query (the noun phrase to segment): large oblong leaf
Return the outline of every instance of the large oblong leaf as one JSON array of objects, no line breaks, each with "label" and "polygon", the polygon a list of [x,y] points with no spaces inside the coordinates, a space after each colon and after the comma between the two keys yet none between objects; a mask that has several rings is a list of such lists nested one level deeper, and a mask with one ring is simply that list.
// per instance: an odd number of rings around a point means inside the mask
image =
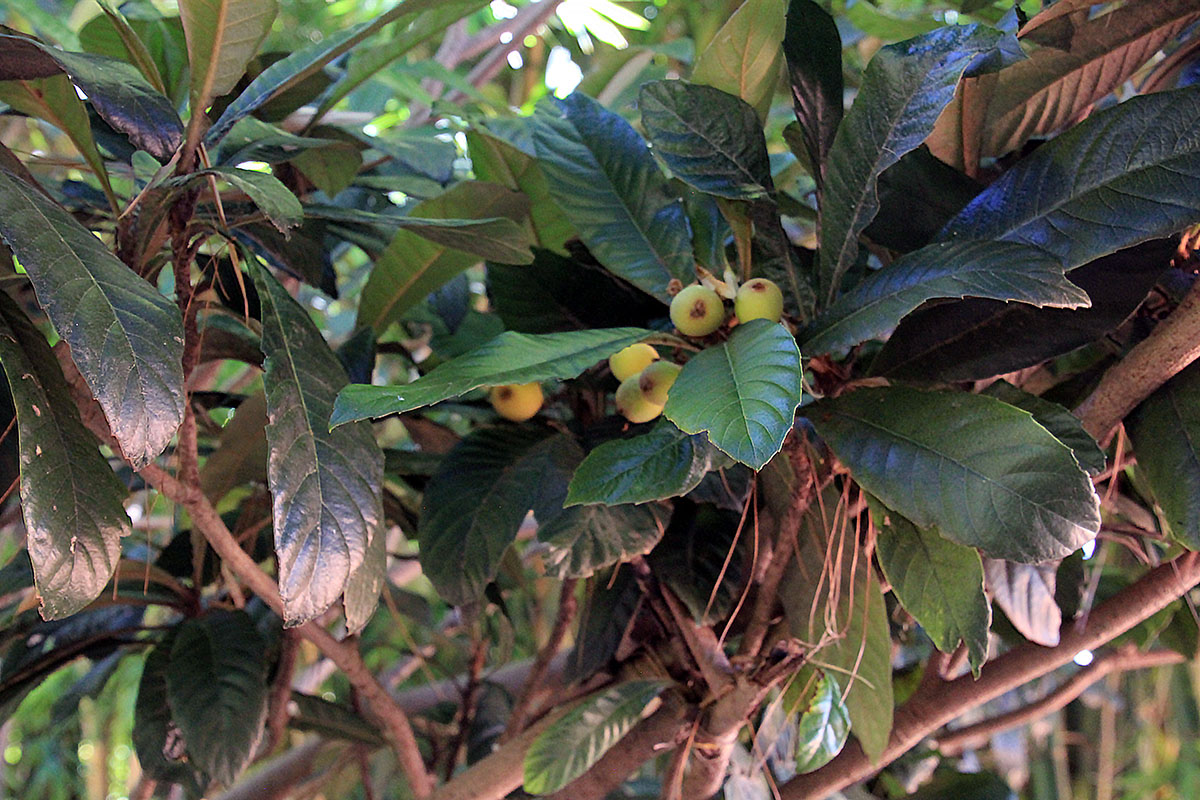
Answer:
[{"label": "large oblong leaf", "polygon": [[199,170],[165,181],[163,185],[171,187],[184,187],[213,176],[225,181],[245,194],[278,230],[284,233],[303,222],[304,210],[296,196],[277,178],[267,173],[227,166],[219,166],[211,168]]},{"label": "large oblong leaf", "polygon": [[821,211],[819,263],[821,290],[830,299],[839,291],[842,278],[858,256],[858,235],[868,226],[878,210],[876,183],[878,175],[920,144],[930,132],[943,108],[952,100],[959,78],[981,55],[1005,47],[1018,48],[1009,35],[975,25],[942,28],[904,42],[882,48],[868,65],[855,103],[846,114],[829,149],[823,207]]},{"label": "large oblong leaf", "polygon": [[933,529],[923,529],[869,497],[872,518],[879,531],[876,541],[876,554],[880,565],[901,605],[917,620],[938,649],[944,653],[952,653],[961,641],[966,647],[969,661],[976,676],[987,658],[991,608],[984,590],[984,572],[980,556],[976,550],[946,539]]},{"label": "large oblong leaf", "polygon": [[372,535],[382,523],[383,456],[369,424],[359,423],[330,431],[328,422],[337,391],[347,383],[346,373],[307,313],[264,267],[254,265],[253,273],[262,308],[262,347],[266,358],[264,379],[268,414],[268,483],[273,499],[273,523],[285,622],[292,626],[314,618],[338,598],[363,561]]},{"label": "large oblong leaf", "polygon": [[755,320],[738,327],[728,341],[706,349],[691,359],[684,367],[673,386],[663,414],[685,432],[695,434],[706,432],[714,445],[738,461],[758,470],[781,449],[784,438],[792,426],[802,392],[800,353],[793,338],[781,325],[764,320]]},{"label": "large oblong leaf", "polygon": [[1019,242],[1041,248],[1058,256],[1069,270],[1128,246],[1175,233],[1200,219],[1196,206],[1197,183],[1200,178],[1200,140],[1194,120],[1200,115],[1200,86],[1136,97],[1097,113],[1027,156],[978,195],[939,233],[939,240],[984,239]]},{"label": "large oblong leaf", "polygon": [[467,436],[445,457],[426,487],[418,531],[422,569],[440,595],[450,603],[463,604],[477,601],[498,570],[502,554],[514,540],[527,513],[532,510],[541,523],[562,512],[562,502],[570,476],[583,454],[578,445],[566,435],[555,435],[543,428],[509,425],[480,429]]},{"label": "large oblong leaf", "polygon": [[539,517],[538,540],[546,549],[543,558],[547,574],[556,578],[586,578],[604,568],[650,552],[663,536],[665,527],[651,506],[621,505],[590,505],[568,508],[546,521]]},{"label": "large oblong leaf", "polygon": [[1026,245],[977,241],[959,241],[933,244],[903,256],[885,268],[871,275],[837,300],[814,323],[802,340],[805,351],[815,353],[840,352],[869,339],[883,336],[895,327],[902,318],[929,299],[972,296],[1019,302],[1039,307],[1076,308],[1091,305],[1087,294],[1065,277],[1064,267],[1056,256]]},{"label": "large oblong leaf", "polygon": [[533,136],[539,160],[553,196],[592,254],[610,271],[665,302],[671,301],[666,288],[672,277],[688,284],[695,279],[690,228],[682,203],[670,193],[669,186],[642,139],[624,119],[578,92],[561,101],[562,118],[546,114],[534,117]]},{"label": "large oblong leaf", "polygon": [[375,386],[356,384],[348,387],[339,394],[330,423],[335,426],[353,421],[401,413],[464,394],[479,387],[574,378],[593,365],[629,345],[652,337],[654,332],[641,328],[611,328],[537,335],[506,332],[466,354],[440,365],[412,383],[399,386]]},{"label": "large oblong leaf", "polygon": [[173,723],[168,697],[166,674],[170,664],[170,650],[173,639],[169,633],[164,642],[154,646],[146,655],[138,687],[131,738],[141,769],[151,778],[182,784],[192,789],[197,796],[201,794],[194,771],[182,755],[174,758],[173,745],[178,730]]},{"label": "large oblong leaf", "polygon": [[34,47],[61,67],[86,95],[98,114],[116,130],[126,134],[135,147],[145,150],[161,160],[167,160],[183,142],[183,126],[171,102],[149,84],[137,68],[121,60],[93,54],[66,52],[32,40],[0,35],[0,47]]},{"label": "large oblong leaf", "polygon": [[866,388],[814,404],[808,418],[862,487],[920,527],[935,527],[951,540],[980,549],[991,556],[1028,564],[1064,557],[1095,537],[1100,524],[1098,499],[1090,480],[1068,449],[1026,412],[989,397],[953,392],[926,392],[900,387]]},{"label": "large oblong leaf", "polygon": [[692,82],[710,86],[740,97],[755,109],[760,119],[766,118],[777,81],[781,61],[780,42],[783,38],[785,13],[783,0],[746,0],[733,13],[717,32],[707,46],[697,57],[691,78]]},{"label": "large oblong leaf", "polygon": [[704,476],[712,467],[714,451],[703,434],[687,435],[668,421],[659,421],[654,428],[642,435],[605,442],[589,453],[576,471],[569,486],[566,505],[642,503],[684,495],[699,485]]},{"label": "large oblong leaf", "polygon": [[646,708],[670,683],[660,680],[641,680],[620,683],[583,702],[547,728],[534,740],[524,758],[524,790],[532,794],[541,795],[558,791],[583,774],[626,735],[641,719]]},{"label": "large oblong leaf", "polygon": [[265,644],[252,619],[243,611],[214,610],[200,617],[184,621],[175,634],[165,675],[167,698],[172,714],[171,720],[179,729],[190,760],[198,767],[226,786],[231,785],[248,763],[262,734],[267,710],[267,666]]},{"label": "large oblong leaf", "polygon": [[1200,367],[1193,364],[1166,383],[1138,406],[1129,418],[1128,430],[1137,458],[1137,470],[1144,475],[1162,512],[1171,533],[1176,539],[1191,548],[1200,548]]},{"label": "large oblong leaf", "polygon": [[1029,412],[1034,419],[1070,449],[1080,466],[1090,475],[1094,476],[1103,472],[1107,460],[1104,452],[1083,426],[1082,421],[1063,406],[1027,392],[1001,379],[990,384],[982,393]]},{"label": "large oblong leaf", "polygon": [[782,44],[787,63],[795,113],[809,161],[810,171],[820,187],[823,182],[826,157],[844,113],[844,91],[840,35],[833,17],[814,0],[791,0],[788,7],[785,33]]},{"label": "large oblong leaf", "polygon": [[147,464],[165,448],[183,419],[184,403],[182,366],[183,332],[179,312],[173,304],[113,256],[102,242],[62,209],[33,188],[0,169],[0,232],[25,268],[43,307],[61,337],[70,344],[71,356],[100,405],[123,452],[135,469]]},{"label": "large oblong leaf", "polygon": [[130,524],[122,503],[126,491],[99,452],[95,439],[84,427],[57,362],[46,341],[8,296],[0,291],[0,362],[6,375],[16,411],[20,456],[20,494],[36,588],[42,600],[42,615],[47,619],[61,618],[81,610],[100,595],[112,575],[120,555],[120,538],[129,532]]},{"label": "large oblong leaf", "polygon": [[203,113],[213,99],[232,90],[270,29],[278,10],[278,0],[179,0],[179,10],[185,34],[191,75],[190,97],[192,115]]},{"label": "large oblong leaf", "polygon": [[664,80],[644,84],[640,90],[638,104],[642,114],[642,122],[656,154],[677,178],[705,193],[736,200],[753,200],[767,195],[773,188],[765,139],[754,109],[740,98],[715,88],[674,80]]}]

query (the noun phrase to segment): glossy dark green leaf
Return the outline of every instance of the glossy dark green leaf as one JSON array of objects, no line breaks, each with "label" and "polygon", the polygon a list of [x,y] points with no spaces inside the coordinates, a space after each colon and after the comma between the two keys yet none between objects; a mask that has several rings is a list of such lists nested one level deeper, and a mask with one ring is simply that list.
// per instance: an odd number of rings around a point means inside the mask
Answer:
[{"label": "glossy dark green leaf", "polygon": [[487,583],[494,578],[505,550],[515,539],[520,525],[530,509],[540,519],[560,514],[567,483],[583,452],[571,438],[532,426],[504,426],[479,429],[462,440],[444,459],[425,489],[418,532],[422,569],[442,597],[455,605],[478,601]]},{"label": "glossy dark green leaf", "polygon": [[1028,640],[1046,647],[1053,647],[1059,645],[1062,614],[1056,600],[1056,563],[1032,565],[990,558],[983,561],[987,587],[994,602],[1018,631]]},{"label": "glossy dark green leaf", "polygon": [[261,737],[267,711],[267,669],[265,644],[250,616],[241,611],[215,610],[182,623],[175,634],[165,675],[166,692],[174,723],[182,736],[189,761],[221,783],[230,786],[249,762]]},{"label": "glossy dark green leaf", "polygon": [[580,616],[579,629],[564,669],[564,679],[570,681],[584,680],[605,667],[616,655],[621,642],[640,605],[642,596],[633,569],[627,566],[619,566],[612,569],[601,571],[588,582],[589,594]]},{"label": "glossy dark green leaf", "polygon": [[58,364],[44,337],[36,330],[13,301],[0,292],[0,358],[15,405],[20,457],[20,496],[37,591],[42,600],[42,615],[49,620],[77,613],[100,595],[114,572],[120,552],[120,537],[130,532],[130,522],[121,502],[126,492],[98,450],[95,438],[84,428]]},{"label": "glossy dark green leaf", "polygon": [[239,121],[210,153],[212,165],[232,167],[247,161],[259,161],[271,164],[287,161],[307,149],[326,146],[336,143],[330,139],[300,136],[253,117],[248,117]]},{"label": "glossy dark green leaf", "polygon": [[873,373],[897,377],[950,381],[981,379],[1031,366],[1101,338],[1131,315],[1167,268],[1176,244],[1170,240],[1158,240],[1118,252],[1070,272],[1071,281],[1087,292],[1092,304],[1089,308],[1069,310],[1035,308],[1031,306],[974,298],[920,309],[902,321],[872,365]]},{"label": "glossy dark green leaf", "polygon": [[1026,245],[981,241],[958,241],[947,243],[935,243],[901,257],[891,264],[869,276],[835,301],[800,337],[806,353],[840,353],[866,340],[885,336],[908,314],[930,299],[972,296],[1019,302],[1038,307],[1079,308],[1091,304],[1086,293],[1064,276],[1065,268],[1056,256]]},{"label": "glossy dark green leaf", "polygon": [[780,42],[783,37],[785,22],[785,0],[744,0],[729,17],[695,59],[691,82],[709,86],[740,97],[754,109],[760,119],[766,119],[778,80],[782,58]]},{"label": "glossy dark green leaf", "polygon": [[694,434],[705,432],[714,445],[738,461],[758,470],[781,449],[784,438],[794,422],[794,414],[802,396],[800,353],[793,338],[783,326],[764,320],[755,320],[737,327],[727,342],[707,348],[689,361],[680,373],[669,396],[664,415],[683,431]]},{"label": "glossy dark green leaf", "polygon": [[814,404],[807,416],[861,486],[921,528],[936,527],[942,535],[994,557],[1033,564],[1067,555],[1094,538],[1099,526],[1099,502],[1091,483],[1069,449],[1025,412],[989,397],[956,392],[925,392],[896,386],[863,389]]},{"label": "glossy dark green leaf", "polygon": [[301,223],[305,211],[296,196],[280,181],[271,174],[233,167],[215,167],[210,169],[199,170],[164,182],[164,186],[175,187],[192,186],[210,176],[214,176],[246,194],[257,207],[278,230],[284,233]]},{"label": "glossy dark green leaf", "polygon": [[647,558],[655,577],[672,591],[686,607],[695,620],[704,625],[712,625],[728,616],[739,600],[751,557],[751,538],[744,529],[739,536],[739,527],[742,523],[741,511],[721,510],[711,505],[688,502],[675,502],[674,510],[662,542]]},{"label": "glossy dark green leaf", "polygon": [[811,172],[820,185],[823,181],[825,161],[844,112],[842,50],[841,37],[832,16],[814,0],[791,0],[788,8],[786,29],[783,41],[783,51],[786,58],[796,118],[799,125]]},{"label": "glossy dark green leaf", "polygon": [[[893,694],[891,660],[891,642],[886,605],[866,550],[853,544],[854,531],[837,512],[840,492],[833,486],[823,494],[823,502],[813,504],[800,526],[797,551],[780,585],[780,597],[791,634],[804,642],[825,643],[811,654],[813,659],[845,683],[843,698],[851,721],[851,730],[868,756],[877,760],[887,744],[893,721]],[[829,561],[830,548],[844,553],[840,561]],[[836,574],[830,574],[831,562],[840,568]]]},{"label": "glossy dark green leaf", "polygon": [[842,691],[835,676],[829,672],[819,672],[811,695],[800,712],[796,727],[795,769],[797,773],[805,773],[820,768],[840,752],[849,736],[851,724],[848,710],[842,698]]},{"label": "glossy dark green leaf", "polygon": [[381,493],[384,460],[369,423],[358,423],[330,431],[329,420],[337,391],[348,382],[344,370],[308,314],[264,267],[255,266],[252,271],[262,304],[267,409],[268,481],[273,500],[273,522],[285,621],[290,625],[300,624],[320,614],[343,593],[348,581],[364,561],[372,533],[382,525]]},{"label": "glossy dark green leaf", "polygon": [[879,176],[877,186],[880,207],[874,220],[864,231],[864,235],[873,242],[905,253],[927,245],[940,230],[978,194],[983,186],[932,155],[925,145],[908,153]]},{"label": "glossy dark green leaf", "polygon": [[[906,153],[920,145],[932,128],[943,108],[952,100],[959,78],[981,56],[1002,46],[1007,35],[975,25],[942,28],[901,43],[882,48],[867,66],[856,101],[839,127],[828,153],[824,206],[821,212],[820,282],[822,293],[831,300],[841,288],[841,281],[858,256],[858,235],[869,225],[878,208],[876,177]],[[984,235],[965,238],[991,238]]]},{"label": "glossy dark green leaf", "polygon": [[[405,0],[374,19],[324,37],[319,41],[298,50],[274,63],[253,80],[224,111],[206,134],[206,142],[215,143],[239,120],[310,76],[385,26],[401,18],[436,6],[441,0]],[[242,3],[246,0],[204,0],[209,3],[224,2]]]},{"label": "glossy dark green leaf", "polygon": [[190,68],[190,104],[193,114],[204,113],[213,99],[232,90],[269,31],[278,11],[278,0],[179,0],[179,11],[185,34]]},{"label": "glossy dark green leaf", "polygon": [[629,345],[655,335],[651,331],[639,328],[614,328],[535,335],[506,332],[463,356],[442,364],[412,383],[400,386],[370,386],[358,384],[346,388],[339,395],[330,424],[334,425],[408,411],[458,396],[480,387],[572,378]]},{"label": "glossy dark green leaf", "polygon": [[373,748],[385,746],[386,741],[380,731],[367,722],[362,714],[348,704],[336,703],[316,696],[293,691],[290,697],[290,703],[295,703],[296,712],[290,715],[289,727],[302,731],[316,733],[327,739],[336,739],[369,746]]},{"label": "glossy dark green leaf", "polygon": [[1024,391],[1003,380],[996,380],[982,392],[1030,413],[1036,421],[1048,430],[1061,442],[1069,447],[1081,467],[1090,475],[1094,476],[1102,473],[1106,465],[1106,456],[1093,437],[1084,429],[1081,420],[1063,406]]},{"label": "glossy dark green leaf", "polygon": [[198,782],[192,767],[185,759],[185,752],[178,744],[179,729],[174,721],[171,707],[168,700],[167,673],[170,664],[172,638],[168,637],[164,642],[154,647],[147,653],[138,687],[131,738],[140,765],[145,774],[153,779],[183,784],[199,791],[199,784],[207,782],[202,777]]},{"label": "glossy dark green leaf", "polygon": [[670,683],[659,680],[642,680],[620,683],[583,702],[551,725],[536,738],[524,757],[524,790],[539,795],[553,793],[566,786],[585,772],[624,737],[642,718],[647,707]]},{"label": "glossy dark green leaf", "polygon": [[1200,220],[1196,207],[1196,180],[1200,173],[1200,141],[1194,121],[1200,113],[1200,86],[1140,96],[1101,111],[1034,151],[981,192],[939,235],[941,240],[984,239],[1025,243],[1055,254],[1071,269],[1144,241],[1170,235]]},{"label": "glossy dark green leaf", "polygon": [[[386,229],[391,240],[376,260],[363,292],[358,312],[358,326],[368,325],[381,332],[445,283],[482,259],[473,252],[456,249],[462,243],[462,231],[455,230],[453,219],[493,220],[502,216],[513,222],[524,219],[528,213],[528,200],[521,195],[499,185],[480,182],[463,182],[437,197],[419,203],[410,211],[417,226],[426,223],[420,232],[400,227]],[[525,245],[520,231],[513,225],[495,224],[504,226],[504,235],[518,234],[510,244],[520,241],[519,247]],[[439,230],[434,219],[451,220],[446,227]],[[528,259],[522,254],[512,253],[520,263]],[[427,235],[431,230],[438,236],[438,242]]]},{"label": "glossy dark green leaf", "polygon": [[978,551],[943,538],[935,529],[923,529],[869,497],[872,519],[879,532],[876,541],[876,557],[900,604],[917,620],[938,649],[947,654],[953,653],[961,641],[965,644],[972,669],[977,676],[988,655],[988,633],[991,621],[991,608],[984,591],[983,568]]},{"label": "glossy dark green leaf", "polygon": [[580,465],[571,481],[567,497],[567,505],[642,503],[684,495],[698,486],[704,476],[713,466],[714,451],[704,434],[691,435],[684,433],[668,421],[660,420],[651,430],[641,435],[606,442],[590,452]]},{"label": "glossy dark green leaf", "polygon": [[72,358],[104,411],[112,431],[134,468],[145,465],[164,450],[183,418],[182,325],[177,307],[108,252],[103,243],[62,209],[28,185],[0,170],[0,232],[25,268],[44,308],[59,334],[70,345]]},{"label": "glossy dark green leaf", "polygon": [[543,557],[547,574],[557,578],[578,578],[589,577],[601,569],[648,553],[663,536],[664,526],[652,506],[620,505],[590,505],[571,507],[548,519],[539,518],[538,541],[547,547]]},{"label": "glossy dark green leaf", "polygon": [[624,119],[577,92],[561,102],[562,117],[545,114],[535,118],[533,135],[540,163],[553,197],[590,251],[607,269],[664,302],[670,302],[667,286],[672,277],[689,284],[695,278],[690,230],[681,201],[670,193],[669,186],[642,139]]},{"label": "glossy dark green leaf", "polygon": [[1173,536],[1188,547],[1200,547],[1200,368],[1193,364],[1170,380],[1139,405],[1129,418],[1127,429],[1137,458],[1137,468],[1149,485]]},{"label": "glossy dark green leaf", "polygon": [[750,200],[765,196],[773,189],[766,143],[755,110],[742,99],[715,88],[676,80],[666,80],[644,84],[639,93],[638,105],[643,125],[656,156],[663,161],[674,176],[704,193],[735,200]]}]

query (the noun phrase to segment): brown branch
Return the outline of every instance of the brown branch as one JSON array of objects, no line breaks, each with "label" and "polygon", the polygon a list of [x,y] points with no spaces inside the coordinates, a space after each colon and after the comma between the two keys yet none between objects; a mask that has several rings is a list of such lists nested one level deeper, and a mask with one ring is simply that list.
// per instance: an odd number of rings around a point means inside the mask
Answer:
[{"label": "brown branch", "polygon": [[1081,695],[1087,688],[1108,675],[1124,671],[1183,663],[1185,659],[1181,653],[1165,650],[1139,652],[1135,648],[1104,654],[1073,675],[1054,690],[1040,699],[1023,707],[950,732],[936,740],[935,745],[943,755],[954,756],[967,749],[980,746],[997,733],[1035,721],[1061,709]]},{"label": "brown branch", "polygon": [[308,778],[313,772],[319,756],[326,751],[344,751],[347,746],[314,737],[302,745],[288,751],[265,763],[261,767],[219,796],[214,800],[278,800],[292,796],[292,788],[298,783]]},{"label": "brown branch", "polygon": [[468,740],[473,717],[475,713],[481,681],[480,677],[486,664],[488,645],[486,638],[479,637],[473,642],[472,655],[467,674],[467,678],[456,720],[457,728],[448,748],[449,752],[445,767],[445,778],[448,782],[452,778],[458,762],[460,753]]},{"label": "brown branch", "polygon": [[1097,648],[1161,610],[1200,582],[1200,553],[1187,553],[1152,570],[1092,611],[1085,626],[1064,631],[1059,645],[1050,649],[1026,642],[984,666],[977,682],[968,674],[917,693],[897,711],[890,739],[880,759],[873,763],[854,741],[834,759],[821,769],[792,779],[781,788],[780,800],[810,800],[823,797],[864,779],[917,745],[925,738],[966,711],[1070,663],[1080,650]]},{"label": "brown branch", "polygon": [[1075,411],[1088,433],[1103,444],[1113,430],[1139,403],[1200,356],[1200,280],[1192,287],[1176,309],[1120,361],[1107,370],[1094,391]]},{"label": "brown branch", "polygon": [[291,699],[293,673],[295,668],[298,652],[298,637],[289,630],[284,632],[281,643],[280,656],[277,664],[275,677],[268,700],[269,711],[266,728],[267,732],[266,743],[262,750],[264,754],[272,753],[281,741],[289,719],[288,709]]},{"label": "brown branch", "polygon": [[565,579],[562,585],[557,613],[554,625],[544,646],[539,650],[512,711],[506,728],[500,739],[501,745],[521,732],[526,725],[536,692],[544,680],[553,659],[560,648],[577,610],[578,603],[575,592],[577,579]]}]

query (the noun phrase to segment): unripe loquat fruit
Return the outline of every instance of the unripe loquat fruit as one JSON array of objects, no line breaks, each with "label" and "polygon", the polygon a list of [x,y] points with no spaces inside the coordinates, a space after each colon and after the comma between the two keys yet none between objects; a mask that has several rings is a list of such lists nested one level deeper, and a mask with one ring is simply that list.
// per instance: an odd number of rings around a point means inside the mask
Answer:
[{"label": "unripe loquat fruit", "polygon": [[765,278],[755,278],[742,285],[737,292],[734,304],[734,310],[739,322],[744,323],[754,319],[766,319],[773,322],[780,322],[783,309],[783,295],[777,284]]},{"label": "unripe loquat fruit", "polygon": [[648,401],[657,405],[665,405],[669,391],[681,370],[680,365],[667,361],[657,361],[644,368],[639,376],[639,387]]},{"label": "unripe loquat fruit", "polygon": [[725,320],[725,308],[719,295],[711,289],[700,284],[694,284],[681,290],[672,300],[670,307],[670,316],[677,329],[683,334],[689,336],[705,336],[717,330]]},{"label": "unripe loquat fruit", "polygon": [[535,382],[526,384],[513,384],[494,387],[489,391],[489,399],[493,407],[500,416],[515,422],[522,422],[532,418],[540,409],[544,401],[544,396],[540,384]]},{"label": "unripe loquat fruit", "polygon": [[610,357],[608,361],[611,372],[618,381],[623,381],[627,378],[637,374],[659,358],[659,354],[651,345],[639,342],[625,348]]},{"label": "unripe loquat fruit", "polygon": [[640,375],[634,375],[623,380],[615,394],[616,405],[619,413],[631,422],[638,423],[651,421],[660,415],[665,405],[651,402],[643,392],[640,386]]}]

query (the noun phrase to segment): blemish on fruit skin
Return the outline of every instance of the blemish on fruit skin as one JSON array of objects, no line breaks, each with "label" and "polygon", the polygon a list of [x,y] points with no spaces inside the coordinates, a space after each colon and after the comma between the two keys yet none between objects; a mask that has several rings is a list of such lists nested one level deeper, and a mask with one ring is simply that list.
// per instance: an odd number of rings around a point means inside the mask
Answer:
[{"label": "blemish on fruit skin", "polygon": [[689,313],[690,317],[694,319],[702,319],[706,316],[707,308],[703,300],[697,300],[693,305]]}]

